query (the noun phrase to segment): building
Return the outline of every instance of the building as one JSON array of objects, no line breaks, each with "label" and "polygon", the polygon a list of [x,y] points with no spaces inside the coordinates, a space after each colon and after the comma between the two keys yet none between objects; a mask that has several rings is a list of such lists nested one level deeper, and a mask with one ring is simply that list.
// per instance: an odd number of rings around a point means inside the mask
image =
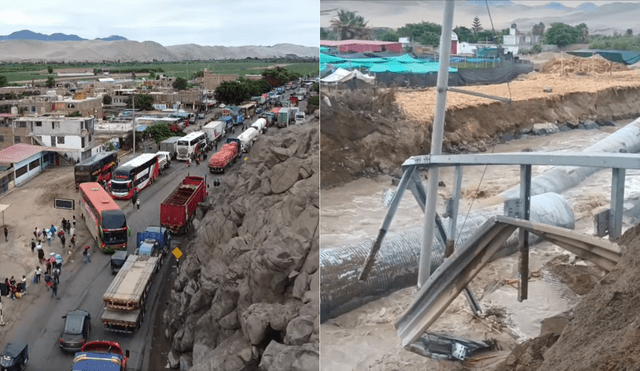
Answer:
[{"label": "building", "polygon": [[530,31],[524,33],[517,30],[516,24],[512,24],[508,35],[503,35],[503,47],[514,54],[518,54],[519,51],[524,50],[528,50],[532,48],[535,44],[541,43],[542,39],[542,35],[535,35]]},{"label": "building", "polygon": [[321,40],[319,45],[327,47],[337,47],[339,51],[343,53],[352,52],[376,52],[387,51],[401,53],[402,51],[402,44],[398,42],[373,41],[369,40],[343,40],[339,41],[325,40]]},{"label": "building", "polygon": [[21,143],[32,144],[30,134],[25,122],[20,123],[14,122],[18,115],[12,114],[0,114],[0,149],[7,148],[15,144]]},{"label": "building", "polygon": [[451,55],[455,55],[458,54],[458,38],[456,33],[454,32],[452,32],[451,45]]},{"label": "building", "polygon": [[223,82],[230,82],[235,81],[239,78],[237,74],[212,74],[206,67],[203,71],[203,76],[196,79],[196,82],[204,85],[205,89],[209,91],[213,91]]},{"label": "building", "polygon": [[0,151],[0,194],[4,194],[13,187],[26,183],[29,179],[43,171],[46,167],[60,164],[60,159],[58,156],[59,149],[58,149],[20,143],[1,150]]},{"label": "building", "polygon": [[14,124],[20,127],[25,126],[30,132],[33,139],[42,146],[56,148],[67,158],[77,162],[85,159],[91,156],[93,147],[95,146],[94,137],[94,117],[73,117],[53,116],[51,117],[22,117],[14,120]]}]

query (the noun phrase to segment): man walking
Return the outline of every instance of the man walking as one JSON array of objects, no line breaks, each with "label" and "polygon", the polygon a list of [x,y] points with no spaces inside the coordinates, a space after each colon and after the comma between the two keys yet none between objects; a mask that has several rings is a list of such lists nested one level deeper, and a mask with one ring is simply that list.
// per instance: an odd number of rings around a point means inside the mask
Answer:
[{"label": "man walking", "polygon": [[62,244],[62,248],[64,249],[66,238],[64,234],[64,233],[60,235],[60,239]]},{"label": "man walking", "polygon": [[53,270],[53,274],[54,282],[59,283],[59,280],[60,270],[57,268]]},{"label": "man walking", "polygon": [[84,258],[84,263],[91,262],[89,252],[90,246],[86,245],[83,252]]},{"label": "man walking", "polygon": [[31,250],[33,254],[34,252],[34,251],[36,247],[36,243],[34,239],[35,238],[32,238],[31,243]]},{"label": "man walking", "polygon": [[39,283],[41,278],[42,272],[39,266],[38,265],[35,271],[36,283]]},{"label": "man walking", "polygon": [[53,280],[50,286],[52,290],[52,293],[51,297],[53,298],[55,295],[57,298],[57,289],[58,283],[57,285],[56,280]]},{"label": "man walking", "polygon": [[51,246],[52,232],[50,228],[46,233],[46,235],[48,246]]}]

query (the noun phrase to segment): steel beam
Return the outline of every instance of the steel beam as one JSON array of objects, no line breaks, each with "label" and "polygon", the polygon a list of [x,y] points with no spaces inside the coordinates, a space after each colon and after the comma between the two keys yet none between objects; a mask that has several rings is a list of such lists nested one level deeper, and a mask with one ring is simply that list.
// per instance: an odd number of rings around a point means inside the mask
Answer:
[{"label": "steel beam", "polygon": [[[426,192],[417,172],[414,172],[412,179],[409,183],[408,188],[414,196],[423,213],[425,212],[426,198]],[[435,236],[439,243],[444,247],[447,241],[447,236],[440,216],[436,212],[435,219],[435,226],[438,232]]]},{"label": "steel beam", "polygon": [[362,281],[366,280],[375,260],[375,257],[381,246],[383,240],[391,224],[400,203],[403,195],[412,178],[415,171],[415,167],[410,168],[406,168],[400,181],[396,194],[390,204],[380,229],[377,237],[372,246],[370,253],[366,259],[362,270],[359,275],[358,280]]},{"label": "steel beam", "polygon": [[640,169],[640,155],[627,153],[599,153],[587,154],[578,152],[560,153],[542,153],[531,152],[527,153],[508,153],[486,154],[440,155],[432,155],[412,156],[403,163],[402,167],[413,166],[421,166],[429,168],[435,167],[456,166],[497,165],[542,165],[573,166],[602,168]]},{"label": "steel beam", "polygon": [[453,250],[456,237],[456,225],[459,206],[460,195],[461,191],[462,177],[462,166],[456,166],[454,172],[454,180],[452,194],[452,199],[451,214],[449,217],[449,238],[447,242],[452,244],[451,248],[453,253]]},{"label": "steel beam", "polygon": [[621,236],[622,232],[622,220],[623,212],[624,194],[625,172],[625,168],[612,168],[611,202],[611,214],[609,220],[610,223],[609,228],[609,235],[610,239],[615,239]]},{"label": "steel beam", "polygon": [[[527,299],[528,295],[529,254],[529,249],[528,232],[525,228],[520,228],[519,233],[519,249],[520,253],[519,262],[519,268],[520,278],[518,290],[518,301],[521,302]],[[528,221],[530,217],[531,189],[531,176],[532,172],[531,165],[521,165],[520,201],[520,214],[523,219]]]}]

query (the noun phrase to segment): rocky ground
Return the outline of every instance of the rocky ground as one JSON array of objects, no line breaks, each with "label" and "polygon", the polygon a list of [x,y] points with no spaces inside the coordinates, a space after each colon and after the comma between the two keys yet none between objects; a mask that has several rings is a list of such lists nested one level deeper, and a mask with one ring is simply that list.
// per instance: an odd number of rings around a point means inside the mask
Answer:
[{"label": "rocky ground", "polygon": [[317,119],[302,126],[294,126],[282,130],[277,136],[261,136],[249,153],[248,166],[231,170],[220,189],[211,190],[211,197],[207,207],[199,211],[194,224],[196,235],[187,248],[172,290],[170,304],[164,315],[165,333],[172,345],[169,361],[171,367],[193,371],[216,370],[319,370],[319,274],[318,270],[319,178],[319,140]]},{"label": "rocky ground", "polygon": [[[535,125],[554,125],[559,129],[586,128],[590,125],[608,125],[613,120],[635,117],[640,113],[640,71],[630,71],[608,65],[595,57],[578,62],[566,60],[566,64],[552,60],[542,73],[534,72],[508,84],[467,87],[464,89],[513,99],[510,104],[456,93],[448,93],[443,148],[444,152],[483,152],[490,149],[493,143],[519,138],[525,135],[531,135]],[[321,188],[334,187],[363,176],[383,173],[392,175],[409,156],[429,153],[435,98],[435,89],[410,90],[374,89],[350,91],[323,90],[321,134]]]}]

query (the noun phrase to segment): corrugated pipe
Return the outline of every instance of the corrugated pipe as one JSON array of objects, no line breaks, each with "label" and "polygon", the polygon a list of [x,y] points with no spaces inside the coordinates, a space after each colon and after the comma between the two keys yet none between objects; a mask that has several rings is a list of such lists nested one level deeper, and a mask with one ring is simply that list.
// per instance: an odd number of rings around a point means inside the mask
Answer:
[{"label": "corrugated pipe", "polygon": [[[531,188],[531,195],[546,193],[550,192],[561,193],[577,185],[599,170],[599,168],[577,167],[556,167],[540,175],[533,178]],[[629,153],[635,153],[640,152],[640,118],[620,129],[606,138],[582,151],[585,153],[618,153],[622,151]],[[496,196],[503,200],[519,198],[519,185]]]},{"label": "corrugated pipe", "polygon": [[[416,285],[418,273],[418,265],[422,239],[423,227],[417,227],[398,232],[391,232],[387,234],[378,253],[372,269],[366,281],[358,281],[358,275],[372,246],[374,239],[358,240],[334,247],[320,249],[321,285],[321,318],[322,322],[348,312],[362,305],[385,296],[396,290]],[[571,207],[561,195],[551,193],[534,196],[531,201],[531,216],[529,220],[572,229],[575,221]],[[503,206],[492,206],[473,213],[466,217],[460,215],[456,224],[461,228],[457,233],[456,246],[465,242],[489,217],[503,213]],[[443,262],[444,247],[434,238],[431,273]],[[507,256],[517,250],[517,233],[505,243],[502,256]],[[530,234],[530,244],[537,242],[537,236]],[[445,230],[448,230],[449,219],[444,219]]]}]

